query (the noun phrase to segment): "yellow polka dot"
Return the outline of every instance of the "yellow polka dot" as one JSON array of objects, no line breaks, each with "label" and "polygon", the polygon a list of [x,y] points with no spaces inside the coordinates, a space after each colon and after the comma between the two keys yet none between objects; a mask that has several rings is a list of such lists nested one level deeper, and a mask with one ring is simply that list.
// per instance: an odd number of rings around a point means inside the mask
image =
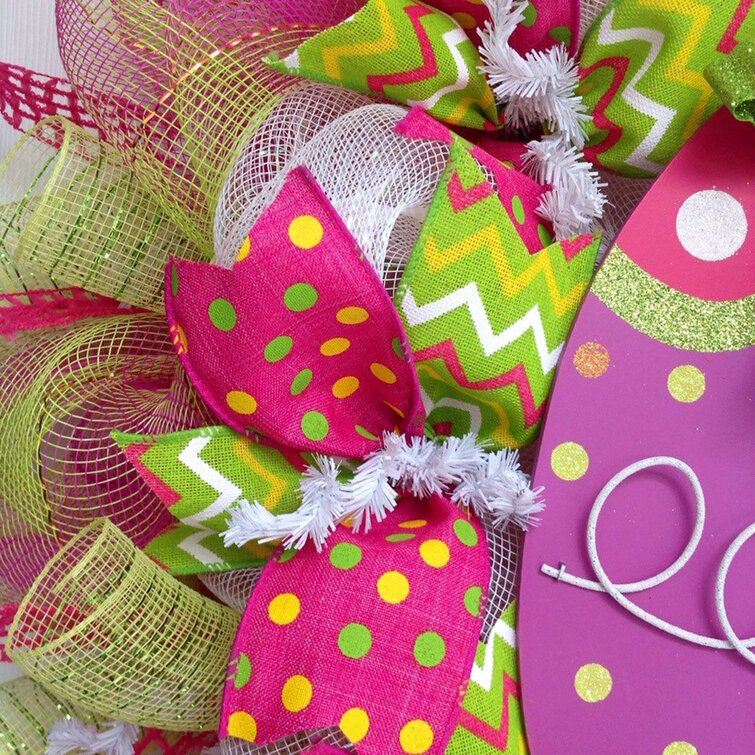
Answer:
[{"label": "yellow polka dot", "polygon": [[251,247],[251,242],[248,236],[244,240],[235,258],[236,262],[243,261],[249,254]]},{"label": "yellow polka dot", "polygon": [[321,354],[325,356],[334,356],[342,353],[348,349],[351,345],[348,339],[338,337],[340,338],[333,338],[326,341],[321,345],[320,350]]},{"label": "yellow polka dot", "polygon": [[602,376],[608,369],[610,362],[610,355],[606,347],[596,341],[591,341],[581,344],[576,350],[573,357],[573,363],[578,373],[584,377],[589,378],[596,378]]},{"label": "yellow polka dot", "polygon": [[359,324],[367,320],[369,316],[367,310],[361,307],[353,306],[343,308],[337,312],[336,319],[343,324]]},{"label": "yellow polka dot", "polygon": [[583,665],[579,668],[575,675],[574,682],[574,686],[577,693],[582,700],[592,703],[604,700],[610,693],[612,686],[612,678],[610,673],[607,668],[600,664],[596,663],[591,663]]},{"label": "yellow polka dot", "polygon": [[421,719],[414,719],[405,724],[400,731],[400,742],[403,752],[412,755],[419,755],[426,752],[432,745],[434,737],[433,730],[427,722]]},{"label": "yellow polka dot", "polygon": [[663,755],[698,755],[698,751],[696,747],[687,741],[673,741],[663,749]]},{"label": "yellow polka dot", "polygon": [[420,554],[424,562],[430,566],[437,568],[442,568],[448,563],[450,556],[449,548],[445,543],[440,540],[434,539],[430,539],[423,542],[419,548]]},{"label": "yellow polka dot", "polygon": [[251,715],[244,711],[237,711],[230,714],[227,725],[228,733],[231,736],[246,740],[251,742],[255,741],[257,733],[257,725],[255,720]]},{"label": "yellow polka dot", "polygon": [[383,364],[375,362],[370,365],[370,370],[375,377],[382,382],[389,384],[395,383],[397,379],[395,373]]},{"label": "yellow polka dot", "polygon": [[565,442],[556,446],[551,453],[551,468],[556,475],[563,480],[567,481],[571,481],[579,479],[586,473],[589,463],[589,457],[586,451],[580,444],[573,442]]},{"label": "yellow polka dot", "polygon": [[288,232],[289,238],[294,245],[302,249],[310,249],[319,244],[323,236],[323,229],[322,225],[318,219],[311,215],[300,215],[292,220],[289,225]]},{"label": "yellow polka dot", "polygon": [[409,593],[409,581],[403,574],[397,571],[387,571],[381,575],[377,581],[377,589],[380,596],[386,603],[393,604],[397,604],[405,600]]},{"label": "yellow polka dot", "polygon": [[383,403],[394,412],[401,418],[405,418],[405,414],[400,408],[389,402],[384,400]]},{"label": "yellow polka dot", "polygon": [[332,391],[333,396],[337,398],[345,398],[352,395],[359,387],[359,380],[353,376],[346,376],[339,379],[333,384]]},{"label": "yellow polka dot", "polygon": [[413,520],[407,520],[398,524],[399,527],[402,528],[411,529],[420,528],[426,525],[427,521],[423,519],[417,519]]},{"label": "yellow polka dot", "polygon": [[275,624],[284,625],[290,624],[296,619],[300,612],[301,606],[299,598],[292,593],[281,593],[271,600],[268,606],[268,616]]},{"label": "yellow polka dot", "polygon": [[302,675],[293,675],[286,680],[281,693],[281,699],[284,707],[291,712],[298,712],[306,708],[309,704],[312,698],[313,690],[312,685],[309,679]]},{"label": "yellow polka dot", "polygon": [[469,14],[462,12],[457,12],[452,14],[452,16],[463,29],[472,29],[476,27],[477,23],[473,17]]},{"label": "yellow polka dot", "polygon": [[226,403],[232,410],[240,414],[253,414],[257,408],[257,402],[255,398],[245,391],[234,390],[226,393]]},{"label": "yellow polka dot", "polygon": [[339,723],[340,729],[353,744],[357,743],[365,737],[369,729],[369,718],[367,712],[363,709],[358,707],[354,707],[347,710],[342,716]]},{"label": "yellow polka dot", "polygon": [[676,367],[668,374],[667,385],[669,392],[673,398],[680,402],[687,403],[691,403],[696,401],[702,396],[705,391],[706,386],[705,375],[700,369],[692,365],[681,365]]}]

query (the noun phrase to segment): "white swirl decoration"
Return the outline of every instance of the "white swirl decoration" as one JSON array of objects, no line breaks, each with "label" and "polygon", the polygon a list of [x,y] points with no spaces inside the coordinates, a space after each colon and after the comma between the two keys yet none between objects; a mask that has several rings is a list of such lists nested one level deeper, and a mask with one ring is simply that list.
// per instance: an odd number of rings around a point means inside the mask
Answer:
[{"label": "white swirl decoration", "polygon": [[[626,594],[640,592],[657,586],[671,578],[685,566],[693,555],[701,539],[705,522],[705,498],[697,475],[685,462],[670,456],[655,456],[638,461],[624,468],[608,481],[596,498],[589,515],[586,536],[589,559],[597,581],[587,579],[567,573],[564,563],[558,569],[544,563],[541,567],[541,571],[559,581],[584,589],[606,593],[633,615],[654,627],[681,639],[710,648],[735,650],[747,660],[755,665],[755,654],[749,649],[755,645],[755,637],[743,639],[737,636],[730,623],[725,605],[724,591],[728,571],[733,560],[746,541],[755,534],[755,522],[746,527],[731,543],[720,562],[715,588],[715,609],[726,639],[717,638],[692,632],[667,621],[645,610],[627,598]],[[657,466],[668,466],[680,470],[691,484],[695,496],[696,512],[695,524],[689,540],[679,557],[663,571],[651,577],[632,583],[615,584],[607,574],[602,564],[597,547],[597,526],[599,517],[604,505],[611,494],[622,482],[639,471]]]}]

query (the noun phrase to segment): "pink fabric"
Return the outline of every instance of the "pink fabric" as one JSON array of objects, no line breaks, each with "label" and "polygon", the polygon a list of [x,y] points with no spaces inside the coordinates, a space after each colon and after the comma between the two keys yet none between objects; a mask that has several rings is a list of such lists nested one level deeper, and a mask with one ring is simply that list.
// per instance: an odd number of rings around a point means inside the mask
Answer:
[{"label": "pink fabric", "polygon": [[[531,253],[536,253],[552,242],[553,236],[552,224],[536,215],[536,210],[547,187],[541,185],[529,177],[505,164],[479,146],[469,144],[470,155],[481,165],[493,173],[501,202],[514,223],[523,242]],[[435,120],[420,108],[414,108],[396,126],[396,132],[409,138],[434,140],[450,145],[454,138],[460,138],[444,124]],[[500,141],[500,143],[513,145],[507,153],[513,156],[522,152],[525,146],[521,143]],[[517,217],[514,211],[515,197],[521,201],[523,217]],[[493,136],[489,141],[499,143]],[[522,165],[520,160],[515,167]]]},{"label": "pink fabric", "polygon": [[108,316],[141,311],[128,305],[124,305],[113,299],[88,292],[79,288],[53,290],[35,290],[18,293],[0,293],[0,335],[9,336],[16,332],[65,325],[83,318]]},{"label": "pink fabric", "polygon": [[325,742],[321,742],[314,745],[305,751],[311,755],[341,755],[347,751],[342,748],[336,746]]},{"label": "pink fabric", "polygon": [[[525,19],[511,37],[511,46],[522,54],[532,50],[544,50],[559,42],[563,42],[572,54],[576,51],[578,40],[579,18],[580,9],[578,0],[529,0],[528,6],[525,10]],[[487,7],[481,0],[429,0],[427,4],[433,6],[454,17],[474,43],[479,46],[480,42],[478,31],[490,17]]]},{"label": "pink fabric", "polygon": [[[232,649],[221,718],[220,736],[234,735],[264,744],[301,729],[338,726],[357,744],[361,755],[384,755],[397,752],[442,753],[458,717],[459,705],[475,654],[489,575],[489,556],[483,528],[442,497],[423,502],[404,497],[395,511],[367,534],[355,534],[342,525],[329,540],[330,551],[318,554],[309,544],[300,552],[285,552],[269,563],[249,602]],[[416,749],[401,749],[408,740]]]},{"label": "pink fabric", "polygon": [[420,434],[424,419],[416,374],[400,320],[384,287],[358,248],[351,235],[307,170],[300,167],[289,174],[279,194],[254,225],[233,269],[175,259],[166,268],[166,311],[178,354],[194,386],[222,421],[243,434],[259,433],[291,448],[359,458],[380,446],[383,430]]}]

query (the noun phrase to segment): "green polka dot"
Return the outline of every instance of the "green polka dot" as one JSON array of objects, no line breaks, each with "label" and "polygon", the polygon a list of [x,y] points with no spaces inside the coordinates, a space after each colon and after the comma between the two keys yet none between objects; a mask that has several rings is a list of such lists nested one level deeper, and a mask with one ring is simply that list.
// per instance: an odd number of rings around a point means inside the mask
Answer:
[{"label": "green polka dot", "polygon": [[472,524],[464,518],[457,518],[453,525],[454,532],[461,543],[468,546],[475,546],[478,541],[478,535]]},{"label": "green polka dot", "polygon": [[501,163],[507,168],[512,169],[515,167],[513,162],[508,160],[502,160]]},{"label": "green polka dot", "polygon": [[522,10],[523,17],[522,25],[526,27],[530,27],[536,22],[537,16],[537,11],[535,7],[532,2],[528,2]]},{"label": "green polka dot", "polygon": [[239,689],[247,684],[251,676],[252,670],[251,661],[245,653],[240,653],[237,663],[234,678],[234,685],[236,689]]},{"label": "green polka dot", "polygon": [[377,441],[380,439],[375,435],[359,424],[355,424],[354,428],[357,433],[362,436],[370,440]]},{"label": "green polka dot", "polygon": [[276,362],[282,359],[291,351],[293,344],[292,338],[286,335],[281,335],[271,340],[264,348],[264,356],[267,362]]},{"label": "green polka dot", "polygon": [[292,381],[290,388],[291,395],[295,396],[303,392],[310,383],[313,376],[312,369],[306,368],[297,373],[297,374]]},{"label": "green polka dot", "polygon": [[515,219],[519,224],[523,224],[525,220],[525,214],[523,204],[521,200],[517,194],[512,197],[512,211],[514,215]]},{"label": "green polka dot", "polygon": [[322,413],[313,410],[305,413],[302,418],[301,423],[301,428],[304,435],[310,440],[315,441],[319,441],[327,436],[329,429],[329,425],[327,419]]},{"label": "green polka dot", "polygon": [[347,570],[358,564],[362,557],[362,551],[357,545],[350,543],[344,542],[336,544],[331,550],[329,556],[331,564],[338,569]]},{"label": "green polka dot", "polygon": [[177,296],[179,288],[179,281],[177,265],[174,264],[171,269],[171,289],[173,297]]},{"label": "green polka dot", "polygon": [[208,308],[208,315],[213,325],[220,330],[224,331],[228,331],[232,330],[236,323],[237,319],[236,313],[232,304],[227,300],[223,298],[216,298],[210,304]]},{"label": "green polka dot", "polygon": [[284,563],[292,559],[296,555],[298,551],[294,548],[290,548],[281,552],[277,557],[276,560],[279,563]]},{"label": "green polka dot", "polygon": [[544,247],[550,246],[554,241],[553,237],[545,226],[540,222],[537,227],[538,234],[540,241]]},{"label": "green polka dot", "polygon": [[287,288],[284,295],[284,303],[289,310],[296,311],[303,311],[309,309],[316,303],[318,296],[317,292],[314,287],[306,283],[296,283]]},{"label": "green polka dot", "polygon": [[482,595],[482,589],[478,586],[472,586],[465,591],[464,598],[464,604],[466,609],[471,615],[475,616],[479,615],[480,603]]},{"label": "green polka dot", "polygon": [[356,659],[364,657],[370,650],[372,643],[372,639],[370,631],[367,627],[359,623],[349,623],[340,630],[338,638],[338,646],[342,653],[347,657]]},{"label": "green polka dot", "polygon": [[403,360],[404,356],[400,341],[398,337],[393,337],[391,344],[394,352],[399,358]]},{"label": "green polka dot", "polygon": [[571,43],[571,37],[572,33],[570,27],[563,25],[550,28],[549,35],[558,42],[560,42],[567,46]]},{"label": "green polka dot", "polygon": [[440,635],[432,631],[428,631],[419,635],[415,641],[413,651],[415,659],[421,666],[428,667],[433,667],[438,665],[444,658],[446,649],[444,640]]},{"label": "green polka dot", "polygon": [[397,533],[386,536],[386,541],[391,542],[400,542],[412,539],[416,536],[411,533]]}]

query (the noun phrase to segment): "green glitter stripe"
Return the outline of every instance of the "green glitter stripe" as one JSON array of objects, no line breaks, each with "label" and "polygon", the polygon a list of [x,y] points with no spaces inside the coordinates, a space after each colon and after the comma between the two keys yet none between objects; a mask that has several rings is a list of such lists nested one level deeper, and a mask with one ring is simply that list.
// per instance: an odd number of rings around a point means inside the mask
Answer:
[{"label": "green glitter stripe", "polygon": [[606,306],[636,329],[657,340],[677,348],[702,352],[732,351],[745,348],[755,343],[755,295],[731,301],[710,301],[677,291],[653,277],[637,265],[615,245],[594,280],[591,290]]}]

